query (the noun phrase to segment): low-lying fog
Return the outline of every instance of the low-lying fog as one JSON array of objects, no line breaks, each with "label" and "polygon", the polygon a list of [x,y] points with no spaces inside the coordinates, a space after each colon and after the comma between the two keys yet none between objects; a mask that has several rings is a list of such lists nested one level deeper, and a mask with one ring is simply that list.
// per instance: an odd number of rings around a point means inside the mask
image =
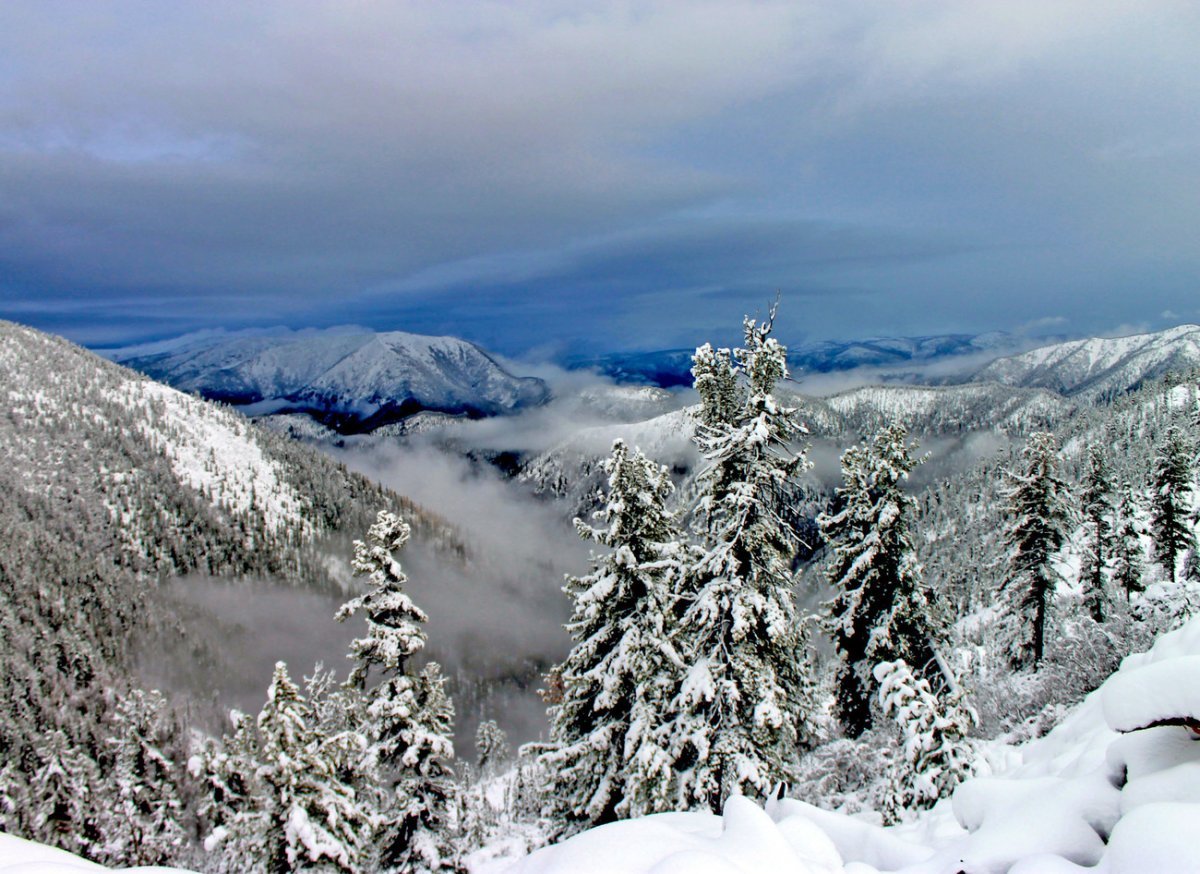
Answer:
[{"label": "low-lying fog", "polygon": [[[464,453],[474,450],[544,451],[583,427],[604,423],[639,421],[694,401],[694,395],[615,387],[590,376],[538,373],[554,378],[555,402],[519,416],[453,424],[454,440],[448,443],[427,435],[389,442],[367,442],[326,450],[350,467],[390,487],[452,523],[469,549],[465,563],[413,541],[400,557],[409,577],[408,589],[415,602],[430,615],[428,656],[441,662],[452,683],[458,713],[457,739],[460,756],[471,758],[473,733],[481,718],[496,718],[516,745],[546,735],[545,707],[535,693],[547,668],[565,657],[570,641],[563,627],[570,608],[562,589],[564,575],[586,572],[590,547],[575,534],[563,506],[531,496],[525,486]],[[220,641],[221,665],[180,654],[151,664],[206,698],[215,695],[218,705],[256,712],[261,707],[275,660],[287,660],[294,680],[310,673],[317,661],[345,675],[349,642],[364,630],[361,617],[339,624],[333,618],[343,598],[266,582],[233,582],[192,577],[172,585],[169,595],[196,609],[211,640]],[[959,437],[926,440],[921,449],[931,460],[913,473],[914,489],[1005,448],[1006,440],[988,431]],[[842,441],[821,438],[811,441],[812,476],[829,489],[839,483]]]}]

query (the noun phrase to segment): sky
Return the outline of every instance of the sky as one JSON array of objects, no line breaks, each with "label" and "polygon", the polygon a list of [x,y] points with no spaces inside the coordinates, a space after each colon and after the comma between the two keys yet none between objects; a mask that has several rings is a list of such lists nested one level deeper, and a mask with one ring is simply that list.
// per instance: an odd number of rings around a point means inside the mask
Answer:
[{"label": "sky", "polygon": [[1192,0],[821,0],[690,2],[474,2],[319,2],[8,0],[0,5],[0,315],[94,345],[118,345],[213,327],[359,325],[466,337],[505,355],[543,356],[681,347],[733,338],[744,314],[760,315],[780,295],[779,335],[787,341],[1003,330],[1029,334],[1113,334],[1200,320],[1200,5]]}]

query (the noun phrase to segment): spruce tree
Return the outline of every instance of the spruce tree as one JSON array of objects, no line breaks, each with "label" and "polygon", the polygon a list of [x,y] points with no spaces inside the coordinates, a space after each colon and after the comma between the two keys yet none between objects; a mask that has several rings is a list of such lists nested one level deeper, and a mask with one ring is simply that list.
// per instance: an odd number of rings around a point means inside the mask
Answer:
[{"label": "spruce tree", "polygon": [[778,403],[773,390],[786,374],[786,349],[770,336],[774,314],[765,324],[745,320],[745,347],[730,355],[701,346],[693,370],[703,400],[695,439],[709,463],[700,476],[703,492],[694,511],[694,527],[702,550],[687,570],[681,593],[684,608],[674,640],[686,667],[675,692],[672,721],[664,728],[677,772],[679,805],[719,812],[730,793],[764,797],[793,774],[798,751],[814,743],[807,658],[799,649],[799,623],[792,591],[796,536],[779,512],[806,461],[792,452],[789,444],[805,432],[792,410]]},{"label": "spruce tree", "polygon": [[847,734],[856,737],[871,726],[871,703],[876,684],[871,673],[877,663],[902,659],[915,666],[920,675],[931,675],[936,670],[932,609],[915,552],[910,521],[915,511],[915,501],[903,492],[903,484],[918,461],[911,456],[905,428],[897,424],[883,428],[869,444],[851,447],[842,456],[844,485],[838,489],[839,510],[819,516],[818,524],[834,555],[826,575],[836,595],[828,604],[828,623],[840,661],[836,677],[836,712]]},{"label": "spruce tree", "polygon": [[198,813],[204,831],[203,848],[222,862],[219,870],[232,874],[253,871],[265,854],[265,795],[259,783],[258,736],[254,718],[235,710],[230,713],[234,734],[225,736],[218,742],[209,738],[189,761],[189,774],[202,783]]},{"label": "spruce tree", "polygon": [[[457,866],[447,835],[447,818],[456,790],[448,763],[453,757],[452,729],[454,714],[438,664],[430,662],[420,674],[413,674],[412,659],[425,647],[427,617],[402,590],[407,578],[396,556],[410,538],[410,528],[401,518],[387,511],[380,511],[365,541],[355,541],[352,566],[356,576],[366,577],[371,589],[345,604],[336,615],[341,621],[360,612],[366,615],[367,635],[351,642],[351,657],[357,661],[347,683],[367,695],[367,729],[380,769],[393,784],[391,796],[381,813],[383,821],[379,857],[384,868],[411,871],[455,870]],[[378,674],[371,686],[372,671]]]},{"label": "spruce tree", "polygon": [[492,719],[480,721],[475,736],[475,744],[477,755],[477,766],[481,774],[487,774],[509,758],[511,753],[506,734],[496,721]]},{"label": "spruce tree", "polygon": [[1044,654],[1049,612],[1059,573],[1053,564],[1054,555],[1066,542],[1072,512],[1069,502],[1069,490],[1059,471],[1058,448],[1054,435],[1046,431],[1031,434],[1022,452],[1023,465],[1019,471],[1006,471],[1008,486],[1006,510],[1009,518],[1005,539],[1009,549],[1008,574],[1001,586],[1004,613],[1009,623],[1008,652],[1015,667],[1038,667]]},{"label": "spruce tree", "polygon": [[311,867],[352,872],[359,870],[370,824],[357,806],[353,791],[340,782],[311,724],[313,715],[288,673],[284,662],[276,664],[266,703],[257,720],[262,763],[257,775],[266,793],[263,869],[273,872],[288,872]]},{"label": "spruce tree", "polygon": [[36,746],[37,763],[30,782],[28,818],[32,827],[31,839],[87,855],[94,846],[98,833],[95,793],[99,778],[95,761],[71,742],[64,730],[54,728]]},{"label": "spruce tree", "polygon": [[962,703],[956,693],[940,699],[934,694],[927,680],[915,674],[903,660],[877,664],[873,670],[873,677],[879,685],[879,700],[884,714],[892,718],[900,731],[900,750],[892,765],[889,786],[881,805],[885,821],[891,823],[901,820],[906,813],[931,807],[941,798],[946,797],[973,771],[973,750],[967,735],[978,721],[974,711]]},{"label": "spruce tree", "polygon": [[1085,606],[1094,622],[1103,622],[1109,599],[1105,571],[1109,561],[1113,531],[1112,517],[1113,507],[1111,498],[1112,484],[1108,462],[1099,446],[1093,445],[1088,448],[1088,466],[1081,499],[1081,507],[1086,527],[1086,537],[1080,580]]},{"label": "spruce tree", "polygon": [[1192,446],[1179,426],[1171,426],[1158,447],[1154,465],[1151,516],[1152,535],[1157,559],[1172,581],[1176,577],[1178,558],[1196,545],[1193,523],[1189,516],[1188,500],[1192,490]]},{"label": "spruce tree", "polygon": [[573,600],[573,615],[567,627],[575,643],[565,662],[556,669],[561,681],[561,699],[551,710],[553,748],[545,756],[552,780],[550,813],[563,835],[614,819],[671,809],[669,759],[658,743],[668,701],[664,682],[681,662],[670,641],[673,601],[670,589],[677,530],[674,516],[665,508],[673,489],[667,470],[617,439],[603,465],[609,488],[595,517],[602,527],[595,528],[575,519],[579,535],[609,550],[593,559],[590,574],[568,578],[565,590]]},{"label": "spruce tree", "polygon": [[1124,593],[1128,604],[1134,593],[1145,591],[1144,572],[1144,552],[1141,540],[1141,528],[1138,522],[1138,511],[1137,502],[1130,486],[1126,484],[1122,489],[1115,513],[1116,521],[1113,545],[1113,584]]},{"label": "spruce tree", "polygon": [[132,866],[166,865],[178,855],[186,838],[180,823],[182,804],[177,787],[178,770],[168,755],[169,729],[165,716],[166,702],[159,692],[134,689],[119,702],[112,720],[110,737],[106,740],[113,758],[110,791],[100,797],[101,830],[104,840],[101,855],[104,861]]}]

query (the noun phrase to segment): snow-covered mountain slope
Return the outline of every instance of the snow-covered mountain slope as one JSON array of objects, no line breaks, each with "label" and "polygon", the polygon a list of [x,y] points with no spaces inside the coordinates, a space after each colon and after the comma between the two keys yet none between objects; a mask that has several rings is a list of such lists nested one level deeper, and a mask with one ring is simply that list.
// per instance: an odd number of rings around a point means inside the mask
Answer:
[{"label": "snow-covered mountain slope", "polygon": [[0,322],[0,406],[0,446],[6,462],[0,475],[10,487],[53,500],[68,495],[86,506],[98,536],[112,537],[128,564],[175,574],[201,568],[220,573],[256,573],[277,568],[313,581],[330,579],[318,542],[345,529],[357,536],[381,506],[396,506],[411,515],[419,532],[451,537],[446,524],[310,449],[261,430],[237,413],[168,387],[105,360],[62,339],[11,323]]},{"label": "snow-covered mountain slope", "polygon": [[1048,389],[1066,395],[1092,400],[1113,398],[1147,381],[1172,371],[1181,372],[1200,367],[1200,326],[1184,325],[1160,332],[1108,339],[1097,338],[1053,344],[1015,356],[996,360],[979,371],[975,377],[976,381],[994,381],[1009,385]]},{"label": "snow-covered mountain slope", "polygon": [[164,343],[104,351],[103,355],[181,390],[232,403],[253,405],[248,412],[300,411],[310,413],[340,430],[365,431],[424,410],[481,415],[505,414],[546,401],[549,391],[541,379],[512,376],[476,345],[451,337],[434,337],[398,332],[376,333],[361,329],[333,329],[322,331],[220,334],[211,332]]},{"label": "snow-covered mountain slope", "polygon": [[596,874],[778,872],[790,874],[853,874],[972,872],[1026,874],[1200,872],[1200,842],[1195,840],[1195,824],[1200,814],[1200,739],[1186,724],[1160,724],[1200,719],[1200,618],[1183,627],[1160,638],[1147,653],[1129,657],[1112,677],[1074,709],[1046,736],[1019,746],[996,740],[979,749],[978,776],[960,785],[953,795],[908,824],[887,828],[791,799],[769,802],[765,811],[742,797],[731,797],[721,818],[707,813],[663,814],[602,826],[530,855],[510,867],[480,863],[475,874]]},{"label": "snow-covered mountain slope", "polygon": [[852,442],[864,434],[871,434],[887,424],[902,423],[911,433],[929,436],[946,436],[987,429],[1013,433],[1023,433],[1052,426],[1074,411],[1075,404],[1049,391],[988,384],[968,384],[940,387],[897,385],[860,387],[822,399],[798,397],[792,400],[814,436],[830,437],[845,436]]}]

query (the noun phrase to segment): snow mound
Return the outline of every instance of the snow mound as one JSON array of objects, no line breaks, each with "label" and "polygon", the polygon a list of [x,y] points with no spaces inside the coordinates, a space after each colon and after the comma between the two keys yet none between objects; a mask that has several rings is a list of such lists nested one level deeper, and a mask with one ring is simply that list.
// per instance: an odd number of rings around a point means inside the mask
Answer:
[{"label": "snow mound", "polygon": [[660,815],[603,826],[528,856],[510,869],[511,874],[557,874],[637,872],[707,874],[734,872],[801,874],[816,872],[931,874],[1047,874],[1088,871],[1104,874],[1140,872],[1200,872],[1200,842],[1195,835],[1200,817],[1200,739],[1185,725],[1165,725],[1122,733],[1158,721],[1196,714],[1200,698],[1200,620],[1161,637],[1149,652],[1133,656],[1047,735],[1017,748],[998,741],[983,746],[981,766],[992,773],[963,782],[954,794],[911,823],[888,828],[791,799],[768,803],[766,812],[745,798],[731,798],[722,817],[701,813]]},{"label": "snow mound", "polygon": [[[0,832],[0,874],[79,874],[112,870],[80,858],[66,851],[42,845]],[[187,874],[181,870],[158,867],[141,867],[125,870],[142,874],[168,873]]]},{"label": "snow mound", "polygon": [[609,824],[583,833],[563,843],[536,852],[509,869],[512,874],[611,874],[628,870],[652,874],[763,874],[767,872],[794,872],[798,874],[832,874],[844,870],[835,844],[816,826],[786,814],[778,823],[754,802],[736,795],[727,801],[722,818],[706,813],[669,813]]},{"label": "snow mound", "polygon": [[1200,723],[1200,656],[1188,656],[1151,664],[1116,674],[1106,683],[1102,699],[1104,715],[1110,727],[1117,731],[1128,732],[1160,724],[1189,720]]}]

